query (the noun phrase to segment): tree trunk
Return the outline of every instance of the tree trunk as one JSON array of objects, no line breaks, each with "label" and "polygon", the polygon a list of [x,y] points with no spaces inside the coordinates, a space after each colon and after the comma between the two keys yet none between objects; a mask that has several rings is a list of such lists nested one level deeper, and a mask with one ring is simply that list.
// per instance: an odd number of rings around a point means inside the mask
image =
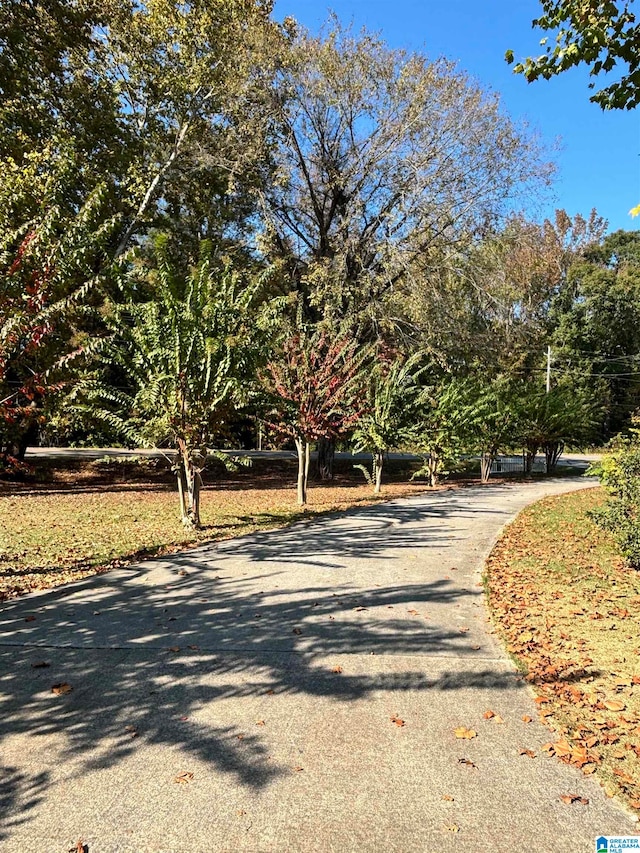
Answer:
[{"label": "tree trunk", "polygon": [[378,495],[381,491],[382,474],[384,461],[384,452],[375,452],[373,455],[373,464],[374,486],[374,493]]},{"label": "tree trunk", "polygon": [[564,449],[564,442],[559,441],[544,445],[546,469],[546,474],[554,473],[556,469],[558,460]]},{"label": "tree trunk", "polygon": [[435,487],[438,483],[438,479],[439,457],[437,452],[433,451],[429,453],[428,469],[429,487]]},{"label": "tree trunk", "polygon": [[333,468],[335,452],[335,441],[324,438],[320,438],[317,443],[317,473],[322,481],[333,480],[334,474]]},{"label": "tree trunk", "polygon": [[309,466],[310,454],[310,447],[309,442],[305,441],[302,437],[296,437],[295,442],[298,459],[297,497],[299,506],[306,506],[307,498],[307,490]]},{"label": "tree trunk", "polygon": [[200,470],[191,452],[184,441],[178,441],[178,447],[177,472],[178,488],[182,522],[185,527],[196,529],[201,527],[200,510],[200,497],[202,482]]},{"label": "tree trunk", "polygon": [[538,448],[531,446],[527,446],[523,451],[523,470],[526,475],[531,475],[537,452]]},{"label": "tree trunk", "polygon": [[485,483],[489,481],[491,470],[492,464],[495,458],[495,454],[491,452],[483,452],[481,455],[481,482]]}]

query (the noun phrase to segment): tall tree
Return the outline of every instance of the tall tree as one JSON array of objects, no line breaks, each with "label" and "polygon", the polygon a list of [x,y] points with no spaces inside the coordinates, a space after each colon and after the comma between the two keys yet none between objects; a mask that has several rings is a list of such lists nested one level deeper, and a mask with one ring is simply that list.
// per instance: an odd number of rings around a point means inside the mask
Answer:
[{"label": "tall tree", "polygon": [[[27,338],[48,319],[50,332],[53,303],[98,306],[127,267],[126,251],[145,242],[154,229],[170,230],[180,248],[183,273],[197,260],[199,243],[207,237],[214,245],[219,258],[239,255],[244,263],[249,252],[241,245],[254,210],[242,188],[263,168],[250,139],[256,128],[238,112],[257,79],[269,74],[271,63],[277,63],[285,32],[270,20],[271,4],[260,0],[208,0],[187,4],[172,0],[99,4],[90,0],[9,0],[0,11],[0,170],[5,181],[0,189],[4,202],[0,216],[0,318],[7,329],[24,328]],[[96,313],[90,323],[61,324],[58,310],[55,331],[46,338],[56,346],[38,347],[38,364],[32,363],[35,350],[18,346],[22,372],[43,373],[75,346],[75,335],[96,335]],[[48,286],[39,288],[40,312],[30,312],[31,332],[25,325],[24,304],[28,302],[31,270]],[[3,335],[0,357],[12,359],[5,346],[16,337]]]},{"label": "tall tree", "polygon": [[398,288],[410,288],[429,266],[443,246],[458,245],[503,215],[513,200],[547,181],[551,172],[532,136],[508,118],[494,95],[486,94],[446,60],[431,62],[421,55],[391,49],[367,32],[356,36],[335,22],[331,31],[318,38],[302,32],[293,46],[289,61],[277,74],[269,94],[274,137],[271,154],[277,177],[260,196],[265,225],[261,247],[269,259],[280,261],[289,287],[302,295],[306,320],[366,314],[377,329],[381,303]]}]

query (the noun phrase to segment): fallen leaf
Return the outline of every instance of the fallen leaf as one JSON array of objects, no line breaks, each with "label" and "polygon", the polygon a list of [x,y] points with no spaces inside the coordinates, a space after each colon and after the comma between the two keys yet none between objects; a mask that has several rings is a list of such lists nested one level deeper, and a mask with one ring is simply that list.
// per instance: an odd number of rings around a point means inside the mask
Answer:
[{"label": "fallen leaf", "polygon": [[395,715],[390,718],[390,719],[395,725],[399,727],[403,727],[405,725],[405,721],[400,718],[396,715]]},{"label": "fallen leaf", "polygon": [[503,724],[504,723],[504,719],[499,715],[495,715],[493,719],[495,723],[499,724]]},{"label": "fallen leaf", "polygon": [[443,795],[442,798],[442,800],[452,802],[454,802],[454,797],[450,795]]},{"label": "fallen leaf", "polygon": [[453,825],[445,825],[444,828],[445,831],[453,833],[458,833],[459,831],[459,826],[455,824],[451,824]]},{"label": "fallen leaf", "polygon": [[343,672],[343,670],[342,666],[338,665],[339,666],[335,666],[332,671],[335,673],[339,674]]},{"label": "fallen leaf", "polygon": [[477,769],[477,765],[472,761],[466,758],[459,758],[457,763]]},{"label": "fallen leaf", "polygon": [[295,627],[292,632],[293,634],[297,635],[301,635],[302,633],[302,632],[301,628],[297,627]]},{"label": "fallen leaf", "polygon": [[69,849],[68,853],[88,853],[88,845],[84,844],[84,843],[80,838],[75,846]]},{"label": "fallen leaf", "polygon": [[567,757],[571,755],[572,749],[571,745],[565,740],[561,740],[553,744],[554,752],[558,757]]},{"label": "fallen leaf", "polygon": [[50,663],[49,663],[45,661],[39,661],[31,664],[31,668],[35,669],[46,668],[50,666]]},{"label": "fallen leaf", "polygon": [[188,573],[186,570],[182,569],[178,571],[178,575],[183,577],[188,575]]},{"label": "fallen leaf", "polygon": [[247,814],[247,812],[246,811],[241,809],[237,811],[238,816],[243,816]]},{"label": "fallen leaf", "polygon": [[535,758],[536,756],[535,752],[530,749],[526,749],[522,748],[519,752],[520,755],[525,755],[531,758]]},{"label": "fallen leaf", "polygon": [[495,716],[495,712],[491,710],[487,710],[483,715],[484,719],[487,720],[491,719]]},{"label": "fallen leaf", "polygon": [[522,721],[526,723],[530,723],[533,721],[531,717],[526,715],[521,717]]},{"label": "fallen leaf", "polygon": [[198,650],[201,648],[197,645],[188,645],[188,649],[193,650]]},{"label": "fallen leaf", "polygon": [[605,708],[611,711],[623,711],[626,707],[625,703],[619,700],[607,700],[603,702]]},{"label": "fallen leaf", "polygon": [[303,771],[303,768],[300,766],[298,766],[294,768],[294,772],[299,772]]},{"label": "fallen leaf", "polygon": [[481,648],[481,646],[479,645],[473,645],[471,646],[472,650],[480,650]]},{"label": "fallen leaf", "polygon": [[457,739],[471,739],[476,737],[477,733],[473,730],[463,726],[461,726],[454,729],[454,733]]},{"label": "fallen leaf", "polygon": [[589,800],[577,794],[566,794],[560,796],[561,801],[566,804],[569,805],[576,803],[583,805],[589,805]]},{"label": "fallen leaf", "polygon": [[595,764],[591,763],[592,764],[587,764],[582,767],[582,771],[584,775],[589,775],[593,774],[596,770],[597,769]]},{"label": "fallen leaf", "polygon": [[58,695],[62,695],[70,693],[73,689],[69,683],[64,682],[53,685],[51,689],[54,694]]},{"label": "fallen leaf", "polygon": [[175,777],[174,782],[182,784],[186,784],[190,782],[194,777],[193,772],[184,772]]},{"label": "fallen leaf", "polygon": [[258,720],[257,722],[256,720],[256,725],[259,726],[264,726],[266,725],[264,720]]},{"label": "fallen leaf", "polygon": [[169,647],[169,651],[176,653],[180,651],[181,649],[181,647],[177,646],[171,646],[173,647]]}]

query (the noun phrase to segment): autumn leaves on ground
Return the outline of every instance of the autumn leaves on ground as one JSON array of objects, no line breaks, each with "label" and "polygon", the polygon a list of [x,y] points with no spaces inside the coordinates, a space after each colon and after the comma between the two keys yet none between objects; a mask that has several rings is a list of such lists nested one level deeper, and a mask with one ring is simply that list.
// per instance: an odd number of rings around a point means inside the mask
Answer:
[{"label": "autumn leaves on ground", "polygon": [[536,691],[539,714],[554,733],[546,747],[549,753],[589,774],[597,774],[609,795],[620,794],[633,809],[640,809],[640,574],[626,567],[607,535],[598,529],[586,514],[602,502],[603,496],[599,488],[544,500],[526,509],[504,533],[488,562],[486,576],[490,606],[506,646]]}]

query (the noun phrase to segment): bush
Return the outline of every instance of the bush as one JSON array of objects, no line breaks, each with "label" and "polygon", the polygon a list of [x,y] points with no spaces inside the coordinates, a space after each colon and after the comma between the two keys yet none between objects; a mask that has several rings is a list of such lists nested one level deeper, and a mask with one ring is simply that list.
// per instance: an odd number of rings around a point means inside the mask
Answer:
[{"label": "bush", "polygon": [[640,429],[631,429],[629,435],[617,437],[610,445],[609,451],[598,465],[592,466],[588,473],[594,473],[600,476],[602,484],[608,494],[608,500],[604,507],[589,514],[602,527],[610,531],[627,562],[634,568],[640,568]]}]

